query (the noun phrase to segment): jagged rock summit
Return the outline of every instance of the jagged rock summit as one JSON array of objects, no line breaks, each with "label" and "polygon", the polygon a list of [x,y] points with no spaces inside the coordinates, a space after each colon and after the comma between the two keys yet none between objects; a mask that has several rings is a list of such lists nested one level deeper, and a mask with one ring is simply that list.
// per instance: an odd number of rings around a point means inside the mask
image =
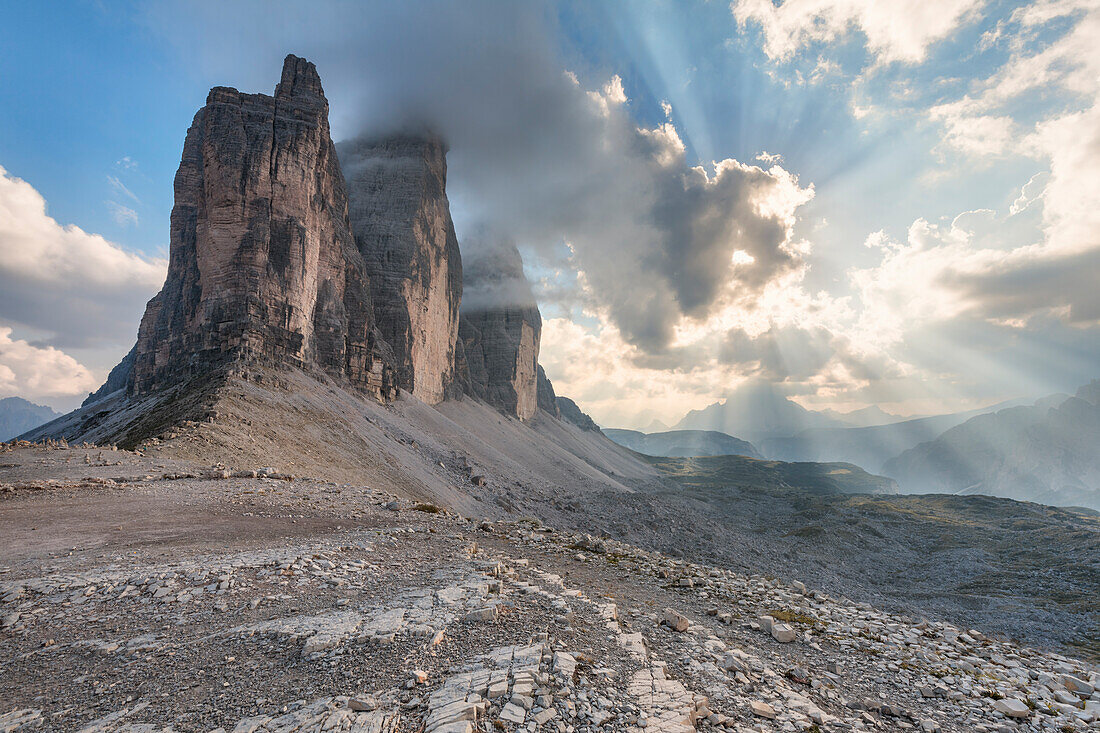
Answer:
[{"label": "jagged rock summit", "polygon": [[399,386],[430,405],[442,402],[452,381],[462,285],[462,263],[446,192],[446,144],[436,135],[395,134],[386,137],[360,139],[338,145],[342,168],[348,184],[352,230],[370,276],[374,309],[382,335],[394,351]]},{"label": "jagged rock summit", "polygon": [[[475,238],[473,264],[466,278],[446,193],[446,143],[434,134],[409,131],[343,143],[339,158],[329,132],[327,101],[314,65],[291,54],[273,97],[216,86],[190,126],[176,179],[169,268],[164,287],[149,303],[134,347],[81,409],[38,430],[43,437],[137,445],[180,435],[197,422],[212,422],[254,444],[253,421],[263,411],[269,435],[283,434],[310,405],[310,426],[329,425],[321,443],[338,443],[336,431],[358,447],[365,426],[349,427],[344,417],[367,410],[363,397],[393,403],[400,389],[428,406],[470,396],[527,423],[541,415],[556,423],[564,419],[552,386],[537,365],[541,320],[517,250],[510,241],[501,256]],[[228,403],[248,390],[244,382],[263,383],[263,397],[248,415],[233,412]],[[468,346],[459,340],[460,302],[468,294]],[[288,408],[283,395],[294,395],[295,408]]]},{"label": "jagged rock summit", "polygon": [[289,54],[274,96],[246,94],[224,87],[213,88],[188,131],[175,184],[175,205],[172,212],[169,272],[163,290],[150,301],[140,326],[128,391],[138,395],[200,375],[230,360],[259,358],[281,364],[320,368],[382,396],[392,389],[386,347],[376,330],[367,272],[350,228],[345,183],[329,132],[327,100],[314,64]]}]

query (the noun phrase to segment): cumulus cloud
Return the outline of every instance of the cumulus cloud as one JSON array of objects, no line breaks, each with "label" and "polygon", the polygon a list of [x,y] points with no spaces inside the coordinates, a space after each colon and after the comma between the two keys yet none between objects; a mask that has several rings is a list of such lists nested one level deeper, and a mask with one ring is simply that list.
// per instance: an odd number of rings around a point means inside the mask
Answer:
[{"label": "cumulus cloud", "polygon": [[1019,194],[1010,207],[1009,211],[1010,215],[1014,216],[1025,211],[1033,204],[1042,199],[1047,176],[1046,172],[1041,171],[1032,176],[1026,184],[1022,186]]},{"label": "cumulus cloud", "polygon": [[1097,94],[1091,106],[1081,111],[1060,115],[1037,124],[1036,130],[1028,139],[1029,143],[1044,151],[1049,161],[1049,178],[1041,193],[1044,225],[1049,243],[1058,250],[1100,247],[1097,233],[1100,229],[1100,150],[1100,78],[1097,79]]},{"label": "cumulus cloud", "polygon": [[857,295],[858,316],[844,332],[865,350],[863,360],[875,355],[888,360],[874,369],[862,386],[867,397],[880,399],[889,390],[913,396],[923,387],[938,384],[941,391],[995,396],[1030,390],[1035,394],[1068,388],[1095,375],[1094,356],[1100,349],[1094,328],[1100,325],[1100,298],[1095,287],[1095,273],[1100,265],[1100,248],[1060,248],[1048,242],[1027,243],[1013,240],[1017,214],[982,210],[963,213],[950,222],[935,223],[919,218],[910,227],[904,242],[893,241],[883,235],[874,237],[883,257],[878,265],[850,270],[849,276]]},{"label": "cumulus cloud", "polygon": [[971,156],[1005,156],[1015,153],[1016,142],[1019,137],[1017,124],[1011,117],[998,115],[971,115],[961,111],[966,105],[960,106],[957,102],[933,107],[928,116],[944,126],[944,137],[943,144]]},{"label": "cumulus cloud", "polygon": [[12,328],[0,327],[0,396],[17,396],[33,400],[46,400],[83,394],[97,387],[97,381],[90,371],[70,356],[52,347],[37,347],[24,340],[12,338]]},{"label": "cumulus cloud", "polygon": [[[1100,5],[1094,0],[1041,0],[1005,10],[980,42],[981,65],[953,68],[960,60],[942,58],[911,73],[908,68],[928,60],[933,45],[986,10],[981,3],[923,3],[934,19],[895,3],[868,3],[826,0],[774,3],[742,0],[732,7],[741,26],[759,25],[768,57],[783,63],[804,52],[812,60],[822,46],[842,47],[856,30],[863,34],[872,66],[900,60],[882,99],[872,102],[879,116],[918,114],[935,124],[941,132],[935,158],[941,171],[962,160],[963,170],[1030,159],[1047,168],[1023,180],[1004,211],[977,210],[943,218],[933,215],[917,218],[899,240],[880,230],[864,235],[865,245],[882,259],[848,271],[851,313],[804,319],[832,332],[837,358],[824,364],[815,380],[843,365],[853,380],[847,386],[848,397],[890,402],[889,392],[917,397],[928,387],[943,394],[997,394],[996,389],[1045,391],[1063,379],[1062,389],[1095,375],[1095,362],[1088,359],[1100,346],[1097,294],[1091,282],[1100,258],[1100,48]],[[766,343],[740,343],[734,331],[731,344],[749,360],[741,366],[763,370],[767,354],[777,352]],[[879,21],[891,15],[912,20],[912,28],[904,28]]]},{"label": "cumulus cloud", "polygon": [[984,4],[984,0],[904,0],[900,2],[884,2],[880,0],[790,0],[777,4],[769,0],[736,0],[731,6],[733,14],[742,27],[750,23],[758,24],[764,36],[764,50],[771,59],[784,62],[805,47],[842,41],[853,31],[863,34],[868,51],[880,62],[916,63],[924,59],[930,45],[947,37]]},{"label": "cumulus cloud", "polygon": [[544,318],[541,345],[540,360],[558,390],[576,400],[599,424],[609,426],[644,426],[656,417],[670,423],[679,420],[687,410],[701,408],[714,401],[715,389],[735,386],[741,379],[731,367],[701,363],[689,370],[646,364],[647,356],[625,341],[614,324],[597,319],[595,325],[581,324],[570,318]]},{"label": "cumulus cloud", "polygon": [[[976,247],[970,237],[956,242],[943,241],[921,255],[912,250],[897,256],[928,261],[915,266],[919,272],[938,272],[938,291],[949,301],[966,300],[966,314],[1018,329],[1039,319],[1078,325],[1097,322],[1098,296],[1090,282],[1100,257],[1100,67],[1100,4],[1092,0],[1047,0],[1016,9],[991,32],[988,45],[1004,44],[1010,52],[1007,61],[988,76],[976,81],[970,94],[931,109],[931,118],[944,124],[948,146],[977,159],[1010,155],[1034,157],[1048,164],[1050,169],[1031,176],[1009,208],[1011,218],[1041,210],[1040,234],[1033,241],[995,250]],[[894,266],[887,260],[883,272]],[[1012,237],[1005,226],[1003,238]]]},{"label": "cumulus cloud", "polygon": [[[998,24],[987,46],[1004,45],[1009,58],[987,77],[976,79],[968,93],[956,99],[932,106],[929,117],[945,126],[946,145],[972,157],[1023,155],[1045,158],[1058,154],[1071,139],[1067,139],[1065,127],[1077,127],[1073,117],[1096,105],[1100,85],[1100,5],[1093,0],[1048,0],[1018,8]],[[1068,22],[1068,29],[1059,32],[1054,24]]]},{"label": "cumulus cloud", "polygon": [[133,339],[145,303],[162,285],[167,266],[165,260],[150,260],[129,252],[99,236],[71,225],[63,226],[48,215],[45,200],[31,185],[0,168],[0,312],[7,323],[47,334],[46,343],[62,349],[124,344]]}]

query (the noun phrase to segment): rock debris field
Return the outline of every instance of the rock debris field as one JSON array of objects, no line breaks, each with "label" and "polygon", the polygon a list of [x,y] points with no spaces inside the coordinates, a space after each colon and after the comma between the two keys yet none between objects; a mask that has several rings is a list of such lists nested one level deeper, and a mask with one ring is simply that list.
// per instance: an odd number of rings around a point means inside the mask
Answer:
[{"label": "rock debris field", "polygon": [[795,578],[772,578],[687,563],[617,542],[558,530],[527,520],[493,523],[463,517],[370,487],[291,477],[272,467],[201,466],[101,448],[8,444],[0,452],[0,731],[219,731],[249,733],[324,731],[459,733],[474,731],[1009,731],[1100,730],[1100,671],[1088,662],[1030,649],[931,619],[905,618],[807,588]]}]

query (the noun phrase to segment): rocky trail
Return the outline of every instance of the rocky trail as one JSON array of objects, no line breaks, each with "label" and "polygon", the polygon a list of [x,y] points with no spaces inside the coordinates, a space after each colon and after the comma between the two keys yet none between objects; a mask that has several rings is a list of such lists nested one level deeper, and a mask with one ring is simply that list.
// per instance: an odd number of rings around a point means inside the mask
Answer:
[{"label": "rocky trail", "polygon": [[261,467],[243,471],[96,448],[22,446],[0,453],[0,731],[426,731],[744,730],[1072,731],[1098,728],[1100,672],[1089,663],[1016,645],[934,620],[907,618],[807,588],[793,578],[771,578],[685,562],[608,539],[551,529],[534,521],[482,522],[359,485],[292,477]]}]

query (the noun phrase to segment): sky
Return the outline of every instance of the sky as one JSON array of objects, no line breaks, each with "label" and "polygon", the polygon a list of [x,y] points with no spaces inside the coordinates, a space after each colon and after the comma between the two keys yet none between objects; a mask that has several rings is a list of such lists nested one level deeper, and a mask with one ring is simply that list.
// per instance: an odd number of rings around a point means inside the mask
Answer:
[{"label": "sky", "polygon": [[164,282],[173,178],[188,125],[213,85],[271,94],[287,52],[315,61],[330,102],[334,140],[426,124],[450,142],[448,192],[461,246],[466,252],[507,239],[520,248],[543,315],[542,363],[556,387],[605,425],[640,427],[657,418],[669,424],[751,382],[767,381],[807,408],[850,410],[873,404],[901,415],[963,410],[1007,399],[1071,391],[1100,372],[1100,0],[1047,0],[1028,4],[975,0],[738,0],[727,2],[414,2],[397,5],[346,2],[20,3],[1,0],[0,19],[0,396],[17,395],[64,410],[76,406],[132,345],[144,304]]}]

